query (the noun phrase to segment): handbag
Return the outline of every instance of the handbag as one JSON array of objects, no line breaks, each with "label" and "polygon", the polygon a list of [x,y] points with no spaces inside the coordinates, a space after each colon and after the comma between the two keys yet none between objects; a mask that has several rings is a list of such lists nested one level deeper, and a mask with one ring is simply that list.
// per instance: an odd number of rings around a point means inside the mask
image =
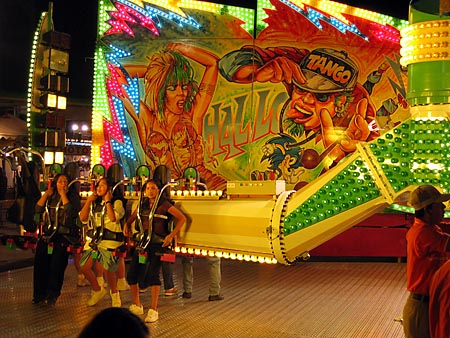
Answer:
[{"label": "handbag", "polygon": [[26,200],[25,196],[21,195],[23,196],[18,196],[11,206],[9,208],[7,211],[7,220],[10,222],[17,224],[22,224],[24,219],[25,209]]},{"label": "handbag", "polygon": [[23,157],[18,157],[22,162],[22,177],[17,177],[16,182],[17,196],[11,207],[7,210],[7,220],[13,223],[22,225],[27,232],[35,232],[37,228],[37,223],[35,219],[35,206],[41,195],[39,188],[33,177],[33,173],[38,169],[33,162],[28,163]]}]

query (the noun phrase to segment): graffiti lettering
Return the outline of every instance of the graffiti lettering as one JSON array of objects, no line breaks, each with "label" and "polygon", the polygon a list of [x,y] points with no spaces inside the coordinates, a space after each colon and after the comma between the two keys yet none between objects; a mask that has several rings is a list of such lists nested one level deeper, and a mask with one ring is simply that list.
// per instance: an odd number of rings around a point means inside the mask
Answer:
[{"label": "graffiti lettering", "polygon": [[206,115],[204,121],[204,136],[207,141],[211,155],[216,156],[225,154],[224,160],[236,157],[245,152],[243,146],[263,138],[268,135],[278,133],[278,122],[277,117],[283,104],[287,98],[287,93],[278,93],[272,92],[276,95],[271,95],[270,90],[261,90],[256,92],[255,99],[253,102],[250,92],[232,98],[232,104],[225,105],[224,102],[219,102],[211,106]]}]

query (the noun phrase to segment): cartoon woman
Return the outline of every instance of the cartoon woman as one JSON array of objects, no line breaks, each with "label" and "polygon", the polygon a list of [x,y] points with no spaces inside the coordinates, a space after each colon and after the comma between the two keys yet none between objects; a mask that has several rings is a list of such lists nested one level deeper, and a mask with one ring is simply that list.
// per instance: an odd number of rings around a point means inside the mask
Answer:
[{"label": "cartoon woman", "polygon": [[[144,78],[145,94],[140,106],[138,114],[125,94],[123,99],[126,110],[135,121],[142,146],[144,150],[147,163],[153,167],[160,165],[166,165],[177,178],[182,177],[185,169],[189,167],[195,167],[211,189],[224,188],[225,180],[221,177],[211,172],[205,165],[205,152],[204,141],[201,136],[203,131],[203,120],[214,94],[218,76],[218,58],[212,53],[201,48],[180,43],[169,43],[165,50],[157,52],[150,57],[148,66],[125,65],[125,71],[132,77]],[[188,60],[188,58],[204,66],[205,70],[198,86],[194,79],[194,71]]]}]

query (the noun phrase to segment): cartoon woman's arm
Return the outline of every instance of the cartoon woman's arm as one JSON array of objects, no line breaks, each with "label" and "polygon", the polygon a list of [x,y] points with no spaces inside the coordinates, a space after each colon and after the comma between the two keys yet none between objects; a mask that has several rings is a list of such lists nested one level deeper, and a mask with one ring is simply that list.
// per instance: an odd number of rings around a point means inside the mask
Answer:
[{"label": "cartoon woman's arm", "polygon": [[124,67],[128,74],[132,77],[144,78],[145,74],[147,70],[147,66],[143,65],[125,65]]},{"label": "cartoon woman's arm", "polygon": [[131,77],[133,78],[138,77],[144,77],[147,68],[145,66],[137,65],[128,65],[123,68],[126,70],[126,75],[120,67],[114,67],[115,74],[121,87],[121,92],[115,94],[122,100],[125,109],[128,113],[130,117],[134,120],[138,133],[141,144],[144,145],[146,141],[147,135],[149,134],[150,128],[152,121],[152,115],[147,106],[141,100],[139,108],[139,116],[136,111],[126,91],[124,90],[123,85],[129,85],[128,79]]},{"label": "cartoon woman's arm", "polygon": [[190,113],[194,123],[201,129],[203,122],[203,118],[208,108],[213,97],[218,77],[218,62],[219,58],[211,52],[196,46],[179,43],[169,43],[167,48],[177,52],[205,67],[205,70],[199,85],[199,90],[195,98],[193,108]]}]

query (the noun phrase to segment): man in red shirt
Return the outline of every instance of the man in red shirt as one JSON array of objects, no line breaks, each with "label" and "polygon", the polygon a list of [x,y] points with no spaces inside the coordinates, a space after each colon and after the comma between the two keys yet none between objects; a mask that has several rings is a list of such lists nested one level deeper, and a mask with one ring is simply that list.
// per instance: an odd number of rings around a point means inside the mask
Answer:
[{"label": "man in red shirt", "polygon": [[430,334],[432,338],[448,338],[450,335],[450,261],[447,261],[433,276],[430,287],[430,307],[429,311],[430,323]]},{"label": "man in red shirt", "polygon": [[425,338],[430,337],[429,322],[429,304],[430,286],[431,280],[434,274],[444,262],[447,258],[447,253],[450,249],[449,234],[445,233],[439,225],[443,219],[445,207],[444,202],[450,199],[450,194],[442,194],[434,187],[430,185],[421,185],[412,192],[410,196],[409,203],[415,210],[415,217],[413,225],[406,235],[407,241],[407,288],[410,293],[403,310],[403,325],[406,338]]}]

